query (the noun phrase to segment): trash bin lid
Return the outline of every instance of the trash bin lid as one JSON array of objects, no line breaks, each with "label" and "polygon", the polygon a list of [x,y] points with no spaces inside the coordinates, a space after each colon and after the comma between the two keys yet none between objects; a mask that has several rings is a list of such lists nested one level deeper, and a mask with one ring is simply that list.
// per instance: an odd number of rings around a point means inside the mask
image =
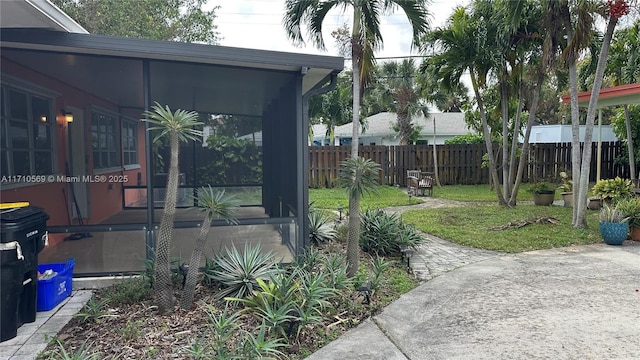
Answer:
[{"label": "trash bin lid", "polygon": [[38,214],[39,215],[43,213],[43,209],[33,206],[29,206],[25,207],[19,207],[7,209],[0,210],[0,221],[4,223],[9,222],[16,222],[27,217]]},{"label": "trash bin lid", "polygon": [[1,243],[14,240],[12,236],[4,236],[16,231],[26,230],[30,228],[46,222],[49,218],[48,214],[42,209],[38,207],[28,206],[30,207],[23,207],[0,210],[0,231],[2,235]]}]

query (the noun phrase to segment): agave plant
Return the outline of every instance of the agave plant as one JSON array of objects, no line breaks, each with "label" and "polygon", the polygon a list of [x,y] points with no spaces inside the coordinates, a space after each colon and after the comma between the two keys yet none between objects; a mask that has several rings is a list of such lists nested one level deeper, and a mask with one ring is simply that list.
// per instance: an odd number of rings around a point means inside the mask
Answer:
[{"label": "agave plant", "polygon": [[237,298],[244,298],[252,293],[254,289],[259,288],[257,279],[266,279],[270,278],[279,271],[273,258],[271,252],[263,252],[259,244],[255,247],[251,247],[247,242],[245,244],[243,252],[238,251],[235,246],[230,249],[226,247],[224,255],[218,254],[213,260],[214,265],[210,272],[204,274],[212,280],[216,281],[224,287],[218,295],[219,298],[230,296]]},{"label": "agave plant", "polygon": [[395,255],[399,253],[401,249],[408,247],[415,248],[424,240],[417,230],[411,226],[403,223],[399,215],[395,214],[388,214],[381,209],[366,211],[362,217],[362,232],[360,238],[360,247],[366,252],[383,256],[386,255]]},{"label": "agave plant", "polygon": [[309,236],[311,243],[320,244],[331,241],[336,237],[336,231],[331,224],[331,219],[325,214],[321,210],[313,209],[309,209]]}]

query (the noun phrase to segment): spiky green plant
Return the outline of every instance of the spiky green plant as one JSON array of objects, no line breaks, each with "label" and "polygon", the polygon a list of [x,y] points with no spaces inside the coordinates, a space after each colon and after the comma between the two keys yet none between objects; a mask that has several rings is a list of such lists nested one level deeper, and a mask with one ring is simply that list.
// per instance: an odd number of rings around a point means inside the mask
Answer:
[{"label": "spiky green plant", "polygon": [[226,248],[224,254],[218,254],[213,260],[215,265],[211,272],[204,275],[224,286],[218,294],[219,299],[229,296],[239,298],[243,298],[251,294],[254,289],[258,287],[257,279],[265,279],[269,278],[278,271],[276,263],[273,259],[271,251],[267,252],[263,252],[259,244],[253,247],[246,243],[243,252],[238,251],[235,246],[230,249]]},{"label": "spiky green plant", "polygon": [[395,214],[389,214],[382,210],[377,209],[367,211],[363,214],[362,221],[362,232],[360,238],[360,245],[363,251],[382,256],[393,255],[397,255],[401,249],[408,247],[415,248],[424,240],[420,234],[411,226],[403,223],[399,215]]},{"label": "spiky green plant", "polygon": [[173,228],[173,223],[177,201],[177,192],[179,180],[179,142],[198,141],[202,139],[202,131],[195,128],[203,124],[198,121],[198,113],[192,111],[178,110],[172,112],[169,106],[163,107],[156,102],[150,111],[145,111],[143,120],[153,125],[148,131],[157,131],[154,142],[168,136],[171,151],[169,172],[166,187],[165,205],[161,220],[159,232],[156,240],[155,253],[154,280],[154,287],[158,309],[160,313],[166,313],[173,308],[174,298],[172,288],[170,265],[170,253]]},{"label": "spiky green plant", "polygon": [[359,253],[360,223],[360,199],[366,193],[375,192],[378,185],[378,174],[380,170],[380,166],[371,160],[358,157],[353,157],[341,163],[341,171],[338,184],[342,187],[346,188],[349,198],[349,213],[348,217],[349,225],[349,230],[347,244],[347,254],[348,276],[354,276],[358,269]]},{"label": "spiky green plant", "polygon": [[239,204],[238,200],[232,195],[226,195],[224,190],[216,191],[210,186],[200,188],[198,195],[198,205],[201,211],[204,212],[204,217],[200,232],[195,242],[181,298],[181,307],[184,309],[189,309],[193,303],[193,299],[197,277],[203,250],[207,240],[212,221],[217,218],[225,220],[228,223],[237,224],[234,207]]},{"label": "spiky green plant", "polygon": [[336,235],[336,231],[331,223],[332,221],[330,217],[325,214],[320,210],[309,208],[309,238],[312,244],[320,244],[328,242],[333,240]]}]

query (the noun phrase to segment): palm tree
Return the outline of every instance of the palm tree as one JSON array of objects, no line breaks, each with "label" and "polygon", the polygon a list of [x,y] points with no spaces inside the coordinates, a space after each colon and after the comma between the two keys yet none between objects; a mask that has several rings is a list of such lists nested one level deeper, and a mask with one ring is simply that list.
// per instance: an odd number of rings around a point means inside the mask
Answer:
[{"label": "palm tree", "polygon": [[341,172],[338,184],[342,187],[346,188],[350,199],[349,203],[348,226],[347,256],[348,272],[349,276],[354,276],[358,270],[359,264],[360,211],[360,199],[366,193],[375,192],[378,185],[378,174],[380,170],[380,166],[371,160],[360,157],[352,157],[341,163]]},{"label": "palm tree", "polygon": [[202,252],[206,244],[208,234],[211,227],[211,222],[216,218],[221,219],[231,224],[237,224],[233,207],[237,205],[237,201],[233,195],[225,195],[225,190],[216,191],[210,186],[201,188],[198,192],[198,206],[203,213],[204,211],[204,217],[200,232],[196,240],[189,264],[188,272],[186,278],[181,298],[181,308],[186,309],[190,309],[193,299]]},{"label": "palm tree", "polygon": [[[596,11],[608,18],[607,26],[605,32],[594,78],[593,86],[587,112],[584,140],[584,148],[582,155],[578,177],[573,177],[574,185],[574,197],[576,206],[574,212],[574,227],[579,228],[587,228],[586,209],[592,151],[591,147],[593,138],[593,130],[598,99],[603,79],[610,45],[613,34],[619,18],[625,15],[629,12],[629,4],[624,0],[613,0],[608,2],[605,6],[596,7]],[[577,100],[574,105],[573,97],[577,97],[577,89],[572,86],[571,90],[572,102],[572,121],[574,120],[573,115],[574,111],[573,106],[577,104]],[[573,146],[579,148],[579,141],[575,124],[574,122]],[[574,174],[576,174],[575,168],[577,164],[574,164]],[[577,30],[573,37],[577,36],[578,32]],[[576,184],[578,184],[576,197]]]},{"label": "palm tree", "polygon": [[166,313],[173,307],[174,301],[170,265],[170,253],[173,228],[173,223],[177,198],[177,191],[179,180],[179,142],[198,141],[202,139],[202,132],[194,127],[202,125],[198,120],[198,113],[181,110],[176,110],[173,114],[168,106],[164,108],[156,102],[151,111],[145,111],[143,120],[152,124],[148,131],[158,131],[153,142],[168,136],[171,150],[169,171],[166,189],[165,205],[155,246],[154,273],[154,281],[155,295],[158,308],[161,313]]},{"label": "palm tree", "polygon": [[360,105],[362,92],[370,76],[375,63],[374,52],[382,46],[383,41],[380,29],[380,17],[398,7],[405,13],[412,28],[413,33],[412,44],[416,44],[422,34],[427,31],[428,23],[427,19],[428,13],[426,6],[428,0],[286,0],[285,4],[286,10],[284,18],[284,26],[289,38],[297,43],[304,43],[302,26],[306,24],[309,30],[309,35],[313,43],[320,49],[325,49],[322,31],[324,20],[330,10],[336,8],[344,10],[350,7],[353,11],[353,19],[351,37],[351,56],[353,76],[353,127],[351,157],[358,157]]},{"label": "palm tree", "polygon": [[[493,43],[493,32],[489,27],[488,21],[484,17],[470,14],[465,7],[457,7],[444,26],[428,33],[425,38],[427,44],[438,47],[439,52],[431,57],[429,61],[435,73],[443,86],[449,89],[454,89],[459,86],[463,74],[469,73],[482,125],[490,168],[491,179],[494,184],[499,184],[498,176],[490,128],[488,124],[486,107],[483,98],[483,93],[487,86],[487,77],[495,65],[495,55],[490,50]],[[506,204],[503,194],[499,187],[496,187],[499,204]]]},{"label": "palm tree", "polygon": [[406,59],[401,62],[386,62],[381,66],[379,83],[382,89],[381,93],[385,93],[392,99],[391,103],[397,115],[397,121],[396,125],[399,132],[399,145],[405,145],[410,144],[413,131],[412,116],[417,114],[426,112],[426,108],[422,102],[419,90],[415,79],[418,72],[413,59]]}]

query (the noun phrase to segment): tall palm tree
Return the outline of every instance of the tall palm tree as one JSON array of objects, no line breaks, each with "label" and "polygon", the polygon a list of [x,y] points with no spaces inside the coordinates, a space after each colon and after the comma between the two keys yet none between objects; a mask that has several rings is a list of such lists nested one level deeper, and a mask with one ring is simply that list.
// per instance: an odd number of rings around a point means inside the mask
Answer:
[{"label": "tall palm tree", "polygon": [[353,11],[353,19],[351,37],[351,56],[353,76],[353,126],[351,156],[358,157],[360,103],[362,91],[368,80],[375,63],[374,52],[382,46],[383,41],[380,24],[382,13],[388,13],[399,7],[405,14],[413,30],[412,44],[416,44],[420,37],[428,29],[428,21],[427,0],[286,0],[285,4],[286,10],[284,18],[284,26],[289,38],[297,43],[304,43],[303,31],[302,27],[307,24],[311,41],[320,49],[325,49],[325,45],[322,32],[323,28],[323,22],[330,10],[335,9],[345,10],[349,8]]},{"label": "tall palm tree", "polygon": [[152,124],[148,131],[157,131],[154,142],[168,136],[171,149],[170,164],[166,189],[165,205],[155,246],[154,273],[154,284],[155,296],[158,308],[161,313],[165,313],[173,308],[174,301],[170,265],[170,254],[174,215],[177,202],[177,192],[179,180],[179,142],[198,141],[202,139],[202,132],[194,127],[202,125],[198,120],[198,113],[179,110],[172,112],[168,106],[163,107],[156,102],[151,111],[145,111],[143,120]]},{"label": "tall palm tree", "polygon": [[393,108],[397,115],[397,126],[399,133],[399,145],[405,145],[410,144],[413,131],[412,116],[417,114],[426,112],[426,106],[421,100],[420,92],[416,81],[417,69],[413,59],[406,59],[401,62],[387,62],[382,65],[380,73],[382,92],[386,92],[392,101]]},{"label": "tall palm tree", "polygon": [[378,185],[378,174],[380,170],[380,166],[371,160],[360,157],[352,157],[341,163],[341,172],[338,184],[342,187],[346,188],[349,196],[348,232],[347,251],[347,256],[348,272],[349,276],[354,276],[358,270],[359,264],[359,247],[360,225],[360,199],[366,193],[375,192]]},{"label": "tall palm tree", "polygon": [[[600,7],[605,10],[602,14],[608,19],[601,50],[599,56],[588,108],[586,120],[584,140],[584,149],[582,155],[578,192],[575,217],[574,227],[581,228],[587,228],[586,207],[592,149],[593,131],[597,104],[602,83],[612,37],[619,18],[625,15],[629,12],[629,5],[626,0],[613,0],[606,3],[606,7]],[[574,177],[574,187],[576,183],[576,179]]]},{"label": "tall palm tree", "polygon": [[[425,39],[426,43],[439,49],[438,53],[431,56],[430,63],[437,78],[441,80],[442,86],[452,90],[459,86],[463,74],[468,72],[471,78],[471,82],[481,120],[483,133],[490,167],[490,175],[494,184],[500,184],[498,176],[490,128],[488,124],[486,107],[483,98],[483,93],[487,86],[487,78],[495,65],[495,55],[491,51],[494,35],[488,26],[487,19],[481,16],[474,16],[463,7],[457,7],[444,26],[427,33]],[[499,187],[496,187],[499,204],[506,204],[503,194]]]},{"label": "tall palm tree", "polygon": [[201,188],[198,192],[198,206],[204,214],[203,222],[192,253],[181,298],[181,308],[186,309],[190,309],[193,299],[202,253],[206,243],[211,224],[214,219],[221,219],[231,224],[237,224],[234,208],[238,203],[233,195],[225,195],[225,190],[216,191],[210,186]]}]

